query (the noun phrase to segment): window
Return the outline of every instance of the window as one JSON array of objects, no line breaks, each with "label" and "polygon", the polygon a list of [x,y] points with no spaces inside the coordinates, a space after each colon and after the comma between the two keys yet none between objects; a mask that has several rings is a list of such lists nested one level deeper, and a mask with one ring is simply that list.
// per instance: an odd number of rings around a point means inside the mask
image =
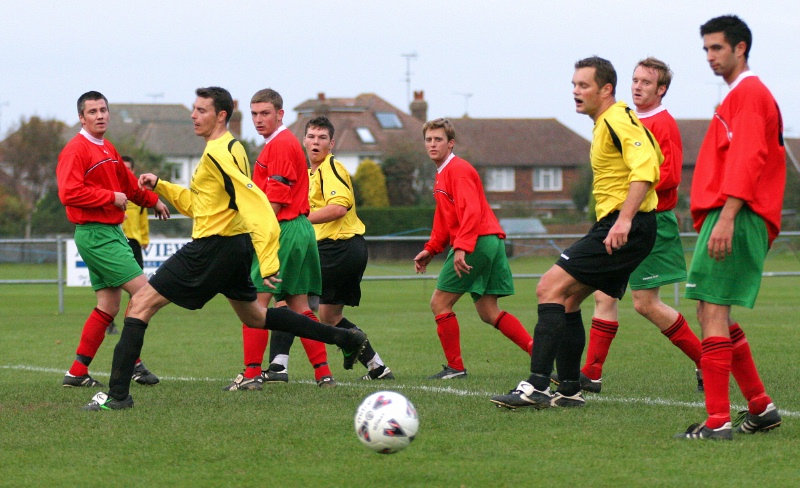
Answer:
[{"label": "window", "polygon": [[354,130],[356,130],[358,136],[361,141],[366,144],[375,144],[376,140],[370,130],[366,127],[358,127]]},{"label": "window", "polygon": [[498,192],[503,191],[514,191],[515,187],[515,172],[513,168],[494,168],[485,170],[485,187],[486,191],[494,191]]},{"label": "window", "polygon": [[384,129],[399,129],[403,127],[401,122],[399,118],[396,113],[392,112],[376,112],[375,114],[381,127]]},{"label": "window", "polygon": [[561,168],[538,168],[534,170],[533,189],[535,191],[562,191],[562,173]]}]

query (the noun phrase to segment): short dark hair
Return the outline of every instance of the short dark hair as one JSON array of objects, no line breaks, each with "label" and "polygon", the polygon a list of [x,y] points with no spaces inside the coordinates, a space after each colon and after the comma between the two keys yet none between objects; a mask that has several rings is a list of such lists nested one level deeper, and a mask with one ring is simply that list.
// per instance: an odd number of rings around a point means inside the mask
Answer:
[{"label": "short dark hair", "polygon": [[741,42],[745,42],[746,46],[744,56],[747,61],[752,43],[752,34],[749,28],[745,22],[737,16],[733,15],[725,15],[713,18],[708,21],[700,27],[700,31],[701,37],[709,34],[722,32],[729,45],[733,48]]},{"label": "short dark hair", "polygon": [[305,133],[307,134],[308,130],[312,127],[324,129],[328,130],[330,139],[333,139],[334,135],[334,126],[327,117],[323,116],[316,116],[308,121],[305,126]]},{"label": "short dark hair", "polygon": [[233,100],[231,94],[226,89],[219,87],[214,86],[210,87],[200,88],[196,89],[196,96],[203,98],[212,99],[216,114],[222,111],[226,111],[226,124],[229,122],[232,116],[234,108]]},{"label": "short dark hair", "polygon": [[575,64],[575,69],[586,68],[595,68],[594,80],[600,89],[607,84],[612,84],[612,95],[616,94],[615,93],[617,81],[617,74],[611,62],[603,58],[597,56],[593,56],[579,60]]},{"label": "short dark hair", "polygon": [[638,62],[636,68],[640,66],[649,69],[655,70],[658,74],[657,86],[665,86],[666,89],[662,98],[666,95],[672,80],[673,73],[669,66],[665,62],[653,57],[649,57]]},{"label": "short dark hair", "polygon": [[270,88],[266,88],[256,92],[251,99],[250,103],[271,103],[277,111],[283,109],[283,100],[280,94],[276,91]]},{"label": "short dark hair", "polygon": [[433,120],[429,121],[424,124],[422,129],[423,137],[427,136],[426,135],[427,131],[435,129],[444,129],[448,141],[455,140],[455,129],[451,122],[446,118],[438,118]]},{"label": "short dark hair", "polygon": [[135,167],[134,160],[132,157],[126,155],[121,157],[122,161],[125,162],[129,163],[132,170]]},{"label": "short dark hair", "polygon": [[101,93],[97,91],[88,91],[80,96],[77,102],[77,106],[78,114],[82,115],[85,108],[85,102],[90,100],[94,101],[97,100],[104,100],[106,104],[106,107],[108,107],[108,101],[106,97]]}]

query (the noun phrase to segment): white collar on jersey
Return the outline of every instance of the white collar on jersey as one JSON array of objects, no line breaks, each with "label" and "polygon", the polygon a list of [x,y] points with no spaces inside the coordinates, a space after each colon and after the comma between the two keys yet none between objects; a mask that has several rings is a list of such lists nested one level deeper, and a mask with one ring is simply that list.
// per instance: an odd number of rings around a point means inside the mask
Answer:
[{"label": "white collar on jersey", "polygon": [[82,128],[80,131],[80,134],[87,138],[89,141],[97,145],[104,145],[104,139],[100,138],[100,139],[96,138],[90,134],[86,130]]},{"label": "white collar on jersey", "polygon": [[650,117],[654,116],[659,113],[667,110],[665,106],[661,105],[660,105],[654,109],[647,112],[639,112],[638,109],[635,112],[638,118],[641,119]]},{"label": "white collar on jersey", "polygon": [[269,143],[281,132],[287,129],[285,125],[281,125],[278,129],[274,131],[271,135],[265,138],[264,143],[265,145]]},{"label": "white collar on jersey", "polygon": [[757,75],[751,70],[747,70],[740,73],[740,75],[729,85],[729,89],[732,90],[744,79],[749,77],[753,77]]},{"label": "white collar on jersey", "polygon": [[454,153],[451,152],[442,165],[437,168],[437,173],[441,173],[450,161],[455,157]]}]

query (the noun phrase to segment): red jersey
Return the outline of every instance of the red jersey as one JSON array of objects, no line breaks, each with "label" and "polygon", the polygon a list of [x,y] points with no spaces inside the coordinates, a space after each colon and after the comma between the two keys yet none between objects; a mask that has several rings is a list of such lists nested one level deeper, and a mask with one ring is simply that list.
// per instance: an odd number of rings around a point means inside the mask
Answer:
[{"label": "red jersey", "polygon": [[277,203],[283,205],[277,214],[278,221],[293,220],[302,214],[307,216],[309,212],[309,206],[308,197],[309,189],[308,168],[305,155],[299,141],[285,126],[282,126],[265,140],[265,145],[254,164],[253,181],[258,187],[262,189],[271,203]]},{"label": "red jersey", "polygon": [[123,222],[125,211],[115,206],[115,192],[125,193],[128,199],[142,207],[153,207],[158,202],[158,197],[154,192],[139,188],[137,179],[123,163],[121,158],[114,146],[107,140],[96,140],[83,130],[70,140],[59,155],[56,171],[59,197],[66,210],[68,220],[75,224],[98,223],[119,225]]},{"label": "red jersey", "polygon": [[782,205],[786,178],[786,164],[782,118],[778,105],[769,90],[751,71],[745,71],[731,86],[731,90],[716,110],[700,149],[693,178],[690,206],[695,229],[699,231],[708,212],[723,206],[728,197],[740,198],[754,212],[766,221],[770,246],[780,231]]},{"label": "red jersey", "polygon": [[682,162],[682,142],[678,126],[675,120],[662,105],[654,110],[644,113],[635,112],[642,123],[654,136],[660,147],[664,160],[660,167],[660,175],[656,190],[658,201],[656,211],[660,212],[674,209],[678,201],[678,187],[681,180]]},{"label": "red jersey", "polygon": [[496,235],[503,240],[506,236],[486,199],[480,178],[476,170],[466,161],[451,154],[438,170],[433,191],[436,203],[431,239],[423,247],[433,255],[442,252],[448,243],[452,248],[463,250],[469,253],[473,252],[479,235]]}]

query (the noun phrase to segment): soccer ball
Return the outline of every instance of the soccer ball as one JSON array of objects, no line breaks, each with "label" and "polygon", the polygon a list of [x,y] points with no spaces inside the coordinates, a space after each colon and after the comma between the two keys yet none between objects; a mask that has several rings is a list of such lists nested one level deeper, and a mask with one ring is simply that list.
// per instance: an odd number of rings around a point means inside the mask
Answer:
[{"label": "soccer ball", "polygon": [[419,421],[416,409],[410,401],[399,393],[390,391],[381,391],[367,396],[356,411],[354,422],[355,431],[360,441],[368,448],[382,454],[390,454],[398,452],[406,448],[414,439],[418,431]]}]

